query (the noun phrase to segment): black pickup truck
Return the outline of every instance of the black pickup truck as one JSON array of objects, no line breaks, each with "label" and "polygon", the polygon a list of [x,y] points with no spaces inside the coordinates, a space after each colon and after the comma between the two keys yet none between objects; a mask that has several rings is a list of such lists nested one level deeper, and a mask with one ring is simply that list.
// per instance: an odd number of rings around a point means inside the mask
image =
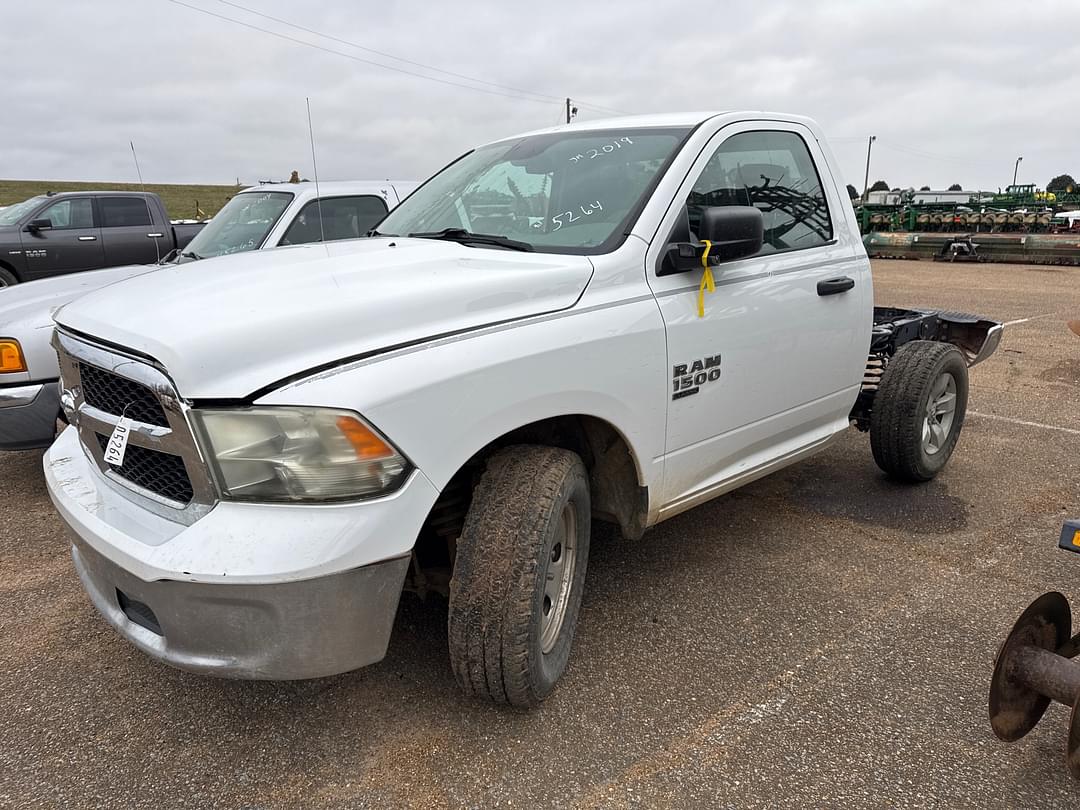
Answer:
[{"label": "black pickup truck", "polygon": [[202,223],[172,224],[158,195],[152,193],[80,191],[40,195],[0,210],[0,288],[27,281],[63,274],[115,266],[153,263],[178,248],[183,248],[202,227]]}]

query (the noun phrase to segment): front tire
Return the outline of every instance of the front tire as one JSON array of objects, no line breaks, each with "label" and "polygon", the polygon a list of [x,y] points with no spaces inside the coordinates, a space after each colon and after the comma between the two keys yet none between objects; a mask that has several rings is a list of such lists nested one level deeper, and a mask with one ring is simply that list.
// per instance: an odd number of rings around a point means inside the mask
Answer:
[{"label": "front tire", "polygon": [[18,278],[4,267],[0,266],[0,288],[9,287],[18,284]]},{"label": "front tire", "polygon": [[492,455],[475,491],[458,545],[450,589],[448,632],[451,663],[457,681],[466,693],[525,708],[537,705],[551,692],[567,665],[583,593],[591,527],[591,507],[587,472],[580,458],[571,451],[553,447],[525,445],[506,448]]},{"label": "front tire", "polygon": [[921,340],[908,342],[896,352],[886,369],[875,397],[870,422],[870,441],[875,463],[890,476],[902,481],[919,482],[931,480],[944,468],[956,445],[964,420],[968,395],[967,367],[963,354],[952,344]]}]

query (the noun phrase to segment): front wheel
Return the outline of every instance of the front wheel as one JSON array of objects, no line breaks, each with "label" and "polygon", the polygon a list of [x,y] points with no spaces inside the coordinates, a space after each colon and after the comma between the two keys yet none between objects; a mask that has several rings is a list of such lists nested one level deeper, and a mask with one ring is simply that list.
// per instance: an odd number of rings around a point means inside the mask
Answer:
[{"label": "front wheel", "polygon": [[3,267],[0,267],[0,288],[8,287],[16,285],[18,281],[17,277],[12,273]]},{"label": "front wheel", "polygon": [[550,693],[567,665],[584,587],[590,535],[591,507],[587,472],[579,456],[568,450],[543,446],[521,445],[504,449],[492,455],[475,490],[458,545],[450,587],[448,630],[450,658],[456,679],[466,693],[521,707],[534,707]]},{"label": "front wheel", "polygon": [[918,482],[931,480],[944,467],[956,446],[965,416],[968,394],[968,372],[963,354],[952,344],[919,340],[904,344],[889,362],[874,400],[870,423],[871,448],[877,465],[889,475],[900,480]]}]

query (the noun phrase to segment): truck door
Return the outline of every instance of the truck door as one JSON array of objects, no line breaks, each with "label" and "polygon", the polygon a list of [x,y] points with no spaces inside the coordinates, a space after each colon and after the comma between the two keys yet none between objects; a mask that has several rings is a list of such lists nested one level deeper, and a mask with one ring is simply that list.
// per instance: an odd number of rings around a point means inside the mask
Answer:
[{"label": "truck door", "polygon": [[34,231],[24,230],[21,234],[21,242],[26,264],[25,281],[78,271],[102,268],[104,262],[100,231],[96,226],[92,197],[66,197],[58,200],[33,216],[35,221],[48,220],[51,227]]},{"label": "truck door", "polygon": [[[665,321],[669,358],[669,391],[663,515],[679,512],[817,447],[845,428],[863,375],[871,317],[869,269],[865,253],[850,235],[838,191],[812,133],[798,124],[743,122],[720,129],[699,157],[664,220],[649,253],[648,276]],[[695,231],[704,205],[752,205],[763,212],[766,242],[758,255],[712,266],[716,291],[700,291],[704,270],[657,276],[667,243],[697,239]],[[841,276],[852,283],[821,284]]]},{"label": "truck door", "polygon": [[146,199],[142,197],[102,196],[97,199],[105,260],[108,266],[154,263],[172,249],[171,236],[168,230],[168,224],[155,224],[151,218]]}]

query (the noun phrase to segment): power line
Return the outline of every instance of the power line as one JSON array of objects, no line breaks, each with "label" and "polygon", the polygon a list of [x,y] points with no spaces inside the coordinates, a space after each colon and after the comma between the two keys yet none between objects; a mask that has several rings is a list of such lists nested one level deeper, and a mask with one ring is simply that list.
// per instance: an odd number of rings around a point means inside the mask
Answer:
[{"label": "power line", "polygon": [[492,82],[439,68],[434,66],[403,58],[309,28],[250,8],[228,0],[218,0],[223,4],[243,11],[255,16],[270,20],[294,29],[370,53],[427,70],[516,93],[538,97],[548,101],[562,101],[559,97]]},{"label": "power line", "polygon": [[938,154],[915,148],[883,141],[881,145],[888,149],[913,156],[928,159],[955,163],[959,165],[974,166],[978,166],[979,164],[958,157]]},{"label": "power line", "polygon": [[[317,36],[362,50],[429,70],[502,89],[516,92],[509,92],[466,84],[420,73],[347,53],[288,35],[178,0],[166,1],[206,15],[291,42],[352,60],[360,63],[451,86],[497,96],[536,103],[550,104],[556,97],[489,82],[398,57],[385,53],[268,15],[226,0],[219,1],[251,14],[268,19]],[[580,104],[600,111],[622,114],[621,111],[590,104]]]}]

